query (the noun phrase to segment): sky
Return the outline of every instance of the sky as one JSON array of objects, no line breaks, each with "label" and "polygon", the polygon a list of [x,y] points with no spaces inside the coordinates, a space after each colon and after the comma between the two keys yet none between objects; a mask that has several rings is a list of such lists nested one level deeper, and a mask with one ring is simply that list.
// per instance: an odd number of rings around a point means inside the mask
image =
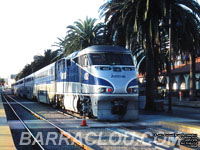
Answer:
[{"label": "sky", "polygon": [[33,60],[34,55],[43,55],[44,50],[57,48],[52,46],[55,42],[59,42],[57,38],[63,38],[66,34],[66,28],[68,25],[72,25],[74,21],[80,19],[84,20],[86,16],[99,19],[99,15],[98,11],[100,6],[106,1],[104,0],[0,0],[0,77],[7,78],[11,74],[16,74],[20,72],[26,64],[30,64]]},{"label": "sky", "polygon": [[100,6],[106,1],[103,0],[1,0],[0,3],[0,78],[7,78],[11,74],[16,74],[20,72],[26,64],[30,64],[33,60],[34,55],[43,55],[44,50],[51,49],[56,49],[56,47],[52,47],[53,43],[58,42],[58,37],[61,38],[66,35],[66,27],[79,19],[85,20],[86,16],[99,19],[99,15],[98,11]]}]

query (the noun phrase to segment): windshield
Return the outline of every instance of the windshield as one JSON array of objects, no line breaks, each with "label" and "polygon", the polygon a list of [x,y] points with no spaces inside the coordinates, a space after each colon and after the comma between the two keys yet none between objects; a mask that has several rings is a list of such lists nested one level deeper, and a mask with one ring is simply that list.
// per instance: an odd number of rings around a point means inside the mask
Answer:
[{"label": "windshield", "polygon": [[92,63],[92,65],[133,65],[133,61],[131,56],[130,54],[118,53],[93,53],[92,55],[92,53],[88,55],[90,56]]}]

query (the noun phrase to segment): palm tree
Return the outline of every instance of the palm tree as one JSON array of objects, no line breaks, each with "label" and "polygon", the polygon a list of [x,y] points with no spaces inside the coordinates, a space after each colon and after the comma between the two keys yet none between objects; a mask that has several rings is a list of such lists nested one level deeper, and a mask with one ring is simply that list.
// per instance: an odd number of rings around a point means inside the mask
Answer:
[{"label": "palm tree", "polygon": [[58,55],[52,60],[54,61],[55,60],[56,61],[60,59],[64,56],[65,44],[65,38],[57,38],[58,40],[58,42],[55,42],[55,44],[51,46],[54,46],[58,48],[56,51],[58,52]]},{"label": "palm tree", "polygon": [[126,34],[125,30],[126,30],[124,26],[123,25],[123,15],[122,10],[124,9],[123,6],[125,4],[124,1],[118,0],[111,0],[113,1],[109,1],[102,5],[99,10],[100,10],[100,13],[101,17],[105,16],[105,22],[107,26],[108,32],[106,37],[106,41],[111,44],[119,45],[123,47],[127,46],[126,45]]},{"label": "palm tree", "polygon": [[[105,23],[111,27],[107,27],[113,30],[111,33],[116,33],[118,29],[112,28],[115,24],[122,26],[124,30],[126,39],[126,46],[133,48],[129,45],[134,45],[135,40],[134,39],[137,34],[137,39],[141,38],[144,45],[145,50],[146,62],[146,110],[152,110],[154,107],[154,99],[155,79],[155,70],[153,66],[158,62],[155,60],[157,52],[156,53],[155,49],[159,50],[156,45],[160,45],[160,41],[158,40],[159,36],[159,24],[164,20],[169,20],[169,12],[170,4],[172,7],[172,17],[176,16],[178,18],[184,22],[187,20],[181,15],[185,12],[189,10],[199,16],[199,9],[200,11],[199,4],[194,0],[159,0],[161,1],[153,0],[126,0],[122,1],[118,0],[110,0],[105,3],[101,8],[102,12],[101,14],[105,16]],[[172,23],[179,21],[172,19]],[[171,64],[169,66],[171,69]]]},{"label": "palm tree", "polygon": [[34,57],[34,61],[32,62],[33,68],[33,72],[34,72],[46,66],[55,61],[55,58],[58,56],[59,50],[53,51],[49,49],[45,50],[44,51],[44,55],[35,55]]},{"label": "palm tree", "polygon": [[44,51],[44,56],[42,55],[35,55],[34,57],[34,61],[30,63],[32,64],[27,64],[22,70],[22,71],[17,74],[16,79],[17,80],[27,76],[34,72],[35,72],[40,69],[50,64],[55,61],[56,61],[56,59],[60,51],[60,50],[53,51],[49,49],[48,49]]},{"label": "palm tree", "polygon": [[103,37],[104,35],[105,29],[105,25],[102,23],[97,23],[97,20],[95,19],[90,18],[86,17],[86,18],[84,21],[80,20],[74,22],[74,25],[71,25],[67,26],[67,34],[65,38],[65,42],[61,44],[63,44],[65,48],[64,53],[65,55],[71,53],[71,52],[76,50],[80,50],[89,46],[94,45],[102,44],[104,39]]},{"label": "palm tree", "polygon": [[58,47],[59,50],[64,50],[65,46],[65,38],[57,38],[58,40],[59,41],[54,43],[56,44],[52,45],[53,46]]},{"label": "palm tree", "polygon": [[[164,14],[164,9],[161,7],[164,5],[159,5],[159,1],[154,1],[150,2],[149,0],[146,1],[142,0],[127,0],[123,1],[113,0],[108,2],[107,3],[107,4],[103,6],[103,11],[105,11],[105,18],[110,18],[108,19],[108,23],[109,25],[109,21],[113,21],[114,24],[121,24],[126,30],[125,29],[126,37],[128,37],[127,41],[128,45],[132,44],[133,40],[132,40],[137,34],[138,40],[140,35],[141,35],[142,42],[145,51],[146,69],[146,109],[151,111],[154,107],[154,99],[155,79],[154,81],[155,72],[154,68],[151,66],[154,66],[154,53],[153,49],[154,49],[153,45],[156,43],[155,39],[157,34],[159,21],[159,17],[160,19],[162,18],[162,14]],[[120,19],[115,18],[116,15]]]}]

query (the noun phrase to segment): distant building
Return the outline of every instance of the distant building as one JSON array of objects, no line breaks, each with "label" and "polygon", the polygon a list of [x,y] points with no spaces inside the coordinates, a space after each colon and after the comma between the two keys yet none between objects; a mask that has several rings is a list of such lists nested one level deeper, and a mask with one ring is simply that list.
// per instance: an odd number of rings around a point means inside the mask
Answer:
[{"label": "distant building", "polygon": [[[176,61],[175,68],[171,70],[172,75],[172,86],[173,90],[189,90],[190,88],[190,64],[187,60],[187,62],[181,62],[183,63],[177,62]],[[200,89],[200,80],[199,82],[200,76],[200,58],[197,58],[196,61],[196,89]],[[163,83],[166,83],[166,87],[168,90],[168,77],[165,73],[161,80],[159,80]]]},{"label": "distant building", "polygon": [[[189,58],[188,58],[184,60],[186,61],[181,61],[184,59],[179,59],[175,62],[175,66],[172,70],[171,72],[172,76],[172,84],[173,96],[177,96],[179,91],[184,91],[184,94],[186,97],[189,96],[190,82],[190,67]],[[200,57],[196,58],[196,87],[197,91],[200,91]],[[169,84],[168,86],[169,81],[169,77],[167,75],[165,70],[159,77],[159,82],[163,85],[165,85],[162,87],[168,90],[169,88]],[[140,75],[138,75],[138,79],[139,83],[144,83],[145,81],[145,80],[144,76]],[[200,93],[197,92],[197,96],[200,96]]]},{"label": "distant building", "polygon": [[16,75],[15,74],[11,74],[7,79],[5,79],[7,85],[6,86],[7,88],[11,88],[11,86],[14,82],[15,84],[15,79]]}]

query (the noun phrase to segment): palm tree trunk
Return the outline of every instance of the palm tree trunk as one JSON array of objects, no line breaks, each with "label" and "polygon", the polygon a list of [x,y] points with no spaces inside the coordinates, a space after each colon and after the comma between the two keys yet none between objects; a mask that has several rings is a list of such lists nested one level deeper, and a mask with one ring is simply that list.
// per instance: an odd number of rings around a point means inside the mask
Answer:
[{"label": "palm tree trunk", "polygon": [[195,78],[196,70],[196,66],[195,57],[195,53],[193,49],[192,52],[190,54],[190,94],[189,92],[190,96],[190,101],[196,100],[196,76]]},{"label": "palm tree trunk", "polygon": [[118,30],[117,37],[117,45],[124,47],[126,47],[126,40],[125,31],[124,33],[125,29],[122,28],[124,27],[120,27]]},{"label": "palm tree trunk", "polygon": [[155,110],[154,101],[154,86],[155,88],[154,83],[155,85],[154,78],[155,80],[154,75],[154,69],[153,65],[154,67],[153,51],[151,42],[149,26],[148,27],[148,22],[147,25],[146,30],[147,28],[146,37],[146,103],[145,110]]},{"label": "palm tree trunk", "polygon": [[159,58],[158,53],[158,45],[154,43],[154,45],[157,45],[155,46],[154,47],[154,70],[155,84],[154,83],[155,87],[155,90],[154,88],[155,93],[154,91],[155,95],[154,98],[157,99],[158,97],[158,86],[159,82],[158,77],[159,73],[157,72],[159,72],[158,68],[159,70],[158,61],[158,56]]}]

